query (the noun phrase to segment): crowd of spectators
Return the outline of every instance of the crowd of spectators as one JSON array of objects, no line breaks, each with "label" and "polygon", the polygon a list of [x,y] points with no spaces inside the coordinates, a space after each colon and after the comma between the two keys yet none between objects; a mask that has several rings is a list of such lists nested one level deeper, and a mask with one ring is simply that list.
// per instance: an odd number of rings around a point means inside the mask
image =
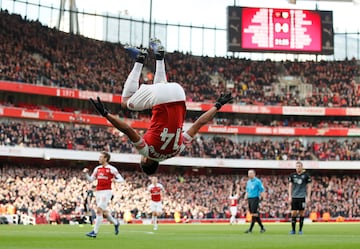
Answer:
[{"label": "crowd of spectators", "polygon": [[[207,136],[203,134],[203,136],[198,135],[191,144],[186,147],[180,156],[209,158],[256,159],[269,160],[360,160],[360,140],[357,138],[328,139],[310,138],[290,138],[286,137],[279,138],[259,136],[257,139],[239,136],[223,136],[217,135]],[[18,146],[42,148],[54,148],[74,150],[85,150],[100,151],[104,150],[117,153],[137,153],[131,143],[125,135],[121,134],[113,127],[103,128],[105,127],[61,123],[49,122],[34,122],[10,120],[2,120],[0,123],[0,145],[11,146]]]},{"label": "crowd of spectators", "polygon": [[[198,57],[176,51],[166,55],[166,63],[168,80],[181,83],[186,90],[188,101],[198,101],[196,102],[214,101],[214,97],[231,85],[235,103],[242,104],[269,105],[277,105],[336,106],[347,107],[360,106],[360,90],[355,81],[355,77],[360,75],[359,65],[356,60],[334,61],[281,62],[265,61],[254,61],[230,57]],[[43,26],[39,22],[26,20],[18,15],[11,15],[5,11],[0,11],[0,51],[2,55],[0,62],[0,79],[31,83],[114,93],[121,94],[123,84],[132,66],[133,62],[122,45],[89,39],[82,36],[65,33]],[[279,76],[295,76],[301,78],[303,82],[312,85],[312,92],[305,98],[301,98],[298,92],[282,89],[279,94],[272,90],[267,90],[275,82],[279,82]],[[144,74],[140,83],[151,83],[153,76]],[[144,64],[150,71],[154,72],[154,63],[149,60]]]},{"label": "crowd of spectators", "polygon": [[[0,201],[1,211],[6,212],[6,206],[12,206],[18,213],[32,215],[46,214],[55,209],[60,215],[84,215],[84,202],[88,192],[93,187],[84,178],[80,168],[36,168],[32,167],[3,165],[1,169],[0,182],[1,186],[0,193]],[[230,188],[234,185],[241,185],[238,212],[238,217],[246,217],[247,202],[244,198],[247,177],[241,174],[233,175],[202,175],[182,174],[184,175],[158,173],[159,182],[163,184],[166,191],[163,197],[163,218],[173,218],[175,212],[180,212],[182,218],[186,216],[191,219],[224,218],[228,217]],[[314,175],[311,200],[307,210],[307,216],[311,212],[317,212],[320,217],[325,212],[329,212],[332,217],[340,216],[353,218],[360,217],[360,175],[322,176]],[[125,212],[131,212],[134,218],[149,217],[149,194],[146,189],[151,180],[144,174],[134,171],[120,171],[127,182],[114,185],[114,197],[109,208],[114,212],[116,217],[122,218]],[[287,193],[287,175],[280,174],[259,175],[264,184],[266,196],[261,203],[260,213],[263,217],[272,218],[288,218],[290,210]],[[94,209],[94,199],[90,206]]]}]

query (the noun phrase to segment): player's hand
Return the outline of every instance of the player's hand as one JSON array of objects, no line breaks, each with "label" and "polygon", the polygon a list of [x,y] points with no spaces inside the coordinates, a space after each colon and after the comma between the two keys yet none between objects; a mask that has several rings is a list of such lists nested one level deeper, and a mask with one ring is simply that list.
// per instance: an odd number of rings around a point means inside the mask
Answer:
[{"label": "player's hand", "polygon": [[215,102],[215,107],[219,110],[223,105],[231,101],[234,98],[231,95],[231,93],[226,93],[228,94],[221,94],[218,98],[216,104]]},{"label": "player's hand", "polygon": [[100,98],[98,97],[97,96],[97,101],[95,101],[91,98],[90,97],[90,101],[99,113],[100,114],[105,117],[107,116],[109,112],[102,102]]},{"label": "player's hand", "polygon": [[84,168],[83,171],[83,173],[88,173],[89,171],[89,169],[88,168]]}]

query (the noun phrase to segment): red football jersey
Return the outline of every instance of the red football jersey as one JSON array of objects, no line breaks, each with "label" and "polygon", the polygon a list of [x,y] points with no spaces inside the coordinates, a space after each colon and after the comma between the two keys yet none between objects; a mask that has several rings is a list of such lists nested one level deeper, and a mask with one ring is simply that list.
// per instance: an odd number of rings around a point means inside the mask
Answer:
[{"label": "red football jersey", "polygon": [[151,200],[157,202],[161,201],[161,191],[164,191],[163,185],[159,183],[155,184],[157,185],[152,185],[154,184],[149,185],[148,190],[150,191],[151,195]]},{"label": "red football jersey", "polygon": [[149,148],[148,152],[148,156],[155,159],[164,160],[168,158],[173,157],[178,154],[181,150],[183,145],[183,137],[182,130],[186,112],[186,108],[185,101],[177,101],[179,102],[174,102],[162,104],[157,105],[152,108],[152,117],[150,122],[150,126],[144,135],[143,138]]},{"label": "red football jersey", "polygon": [[107,167],[100,166],[96,167],[92,175],[96,180],[97,178],[97,185],[96,190],[111,190],[112,179],[117,175],[119,174],[118,170],[114,167],[110,165],[105,166]]},{"label": "red football jersey", "polygon": [[235,196],[231,196],[229,197],[230,201],[230,206],[237,206],[238,204],[238,196],[237,195]]}]

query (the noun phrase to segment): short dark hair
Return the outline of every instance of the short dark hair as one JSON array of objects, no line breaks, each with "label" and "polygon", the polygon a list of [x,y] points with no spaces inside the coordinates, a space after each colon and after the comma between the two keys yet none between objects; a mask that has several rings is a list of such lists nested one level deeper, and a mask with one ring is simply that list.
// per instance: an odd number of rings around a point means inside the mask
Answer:
[{"label": "short dark hair", "polygon": [[148,175],[150,175],[154,174],[157,170],[159,163],[159,162],[152,160],[148,160],[150,159],[146,160],[146,162],[142,162],[141,161],[140,166],[142,170],[142,171]]},{"label": "short dark hair", "polygon": [[107,162],[109,162],[111,157],[109,153],[105,151],[103,151],[102,150],[101,155],[102,153]]}]

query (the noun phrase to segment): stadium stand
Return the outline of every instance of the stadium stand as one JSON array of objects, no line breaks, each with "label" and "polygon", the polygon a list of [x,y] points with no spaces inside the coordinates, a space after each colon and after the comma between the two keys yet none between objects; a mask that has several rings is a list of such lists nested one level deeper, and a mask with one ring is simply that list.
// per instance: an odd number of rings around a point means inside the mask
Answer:
[{"label": "stadium stand", "polygon": [[[355,138],[353,139],[329,139],[325,141],[317,141],[315,138],[304,141],[298,138],[287,138],[275,139],[259,137],[257,141],[249,141],[237,136],[237,141],[230,137],[216,135],[214,136],[198,136],[181,154],[181,156],[194,157],[221,158],[246,159],[275,160],[360,160],[360,140]],[[33,147],[46,148],[57,148],[75,150],[91,150],[100,151],[104,150],[117,153],[137,153],[126,136],[120,135],[115,129],[111,128],[105,129],[99,126],[77,125],[53,122],[24,122],[8,120],[0,120],[0,145]]]},{"label": "stadium stand", "polygon": [[[231,57],[197,57],[176,51],[166,55],[168,80],[183,83],[189,102],[205,103],[213,100],[214,96],[228,88],[232,89],[236,105],[275,106],[340,107],[360,107],[360,88],[355,79],[360,76],[359,63],[354,59],[339,61],[303,62],[281,61],[253,61]],[[48,28],[35,21],[28,21],[20,16],[0,11],[0,81],[10,81],[41,86],[63,87],[68,89],[87,90],[104,93],[121,94],[123,84],[133,62],[122,45],[93,40]],[[51,216],[56,218],[52,221],[58,222],[58,213],[63,223],[84,218],[83,204],[86,193],[91,187],[83,178],[78,167],[55,167],[50,168],[12,165],[2,160],[0,164],[0,184],[5,187],[0,189],[0,215],[15,212],[36,216],[39,222],[49,222]],[[307,138],[293,136],[257,137],[249,141],[247,137],[224,135],[202,134],[180,155],[188,157],[276,160],[292,160],[355,161],[360,160],[360,139],[349,135],[341,137]],[[0,118],[0,146],[15,146],[45,148],[61,148],[71,150],[109,151],[113,153],[137,153],[127,139],[108,126],[98,126],[90,124],[37,121],[33,118],[24,120]],[[167,191],[164,202],[164,218],[172,218],[176,211],[192,219],[225,218],[228,214],[227,186],[238,180],[243,188],[240,196],[244,195],[244,173],[233,175],[159,174],[159,179]],[[325,213],[330,213],[330,217],[360,217],[359,174],[329,173],[319,171],[313,176],[314,186],[311,205],[307,215],[314,211],[318,219]],[[213,123],[224,125],[259,126],[280,127],[359,128],[359,119],[356,115],[347,117],[347,112],[341,117],[309,118],[280,115],[269,117],[239,116],[229,113],[220,115]],[[145,190],[146,176],[135,170],[122,172],[127,182],[115,193],[111,208],[119,218],[130,211],[135,219],[148,216],[148,197]],[[267,198],[262,202],[261,215],[266,218],[288,218],[286,175],[266,172],[261,176],[267,190]],[[0,106],[21,108],[27,110],[43,110],[57,112],[95,114],[93,110],[80,102],[74,106],[46,99],[41,103],[36,103],[40,97],[24,93],[19,94],[16,101],[11,101],[12,96],[1,93],[9,99],[0,99]],[[304,94],[283,84],[284,79],[298,80],[309,87]],[[149,120],[149,114],[126,113],[116,110],[122,115],[136,119]],[[245,218],[246,204],[242,197],[238,216]],[[152,73],[143,75],[140,83],[151,83]],[[191,122],[197,115],[195,111],[186,119]],[[147,62],[146,67],[151,72],[155,69]],[[276,85],[285,86],[276,89]]]},{"label": "stadium stand", "polygon": [[[5,187],[0,190],[0,199],[3,212],[12,204],[18,213],[31,214],[46,217],[54,208],[62,218],[62,222],[70,222],[65,219],[77,219],[84,216],[84,198],[86,198],[86,192],[90,187],[83,177],[80,169],[72,168],[37,168],[24,166],[4,165],[1,169],[0,184]],[[243,174],[231,175],[158,174],[159,180],[164,186],[166,190],[163,203],[164,209],[163,218],[173,218],[175,212],[180,212],[182,217],[186,216],[192,219],[200,219],[227,218],[229,212],[228,187],[237,181],[241,186],[241,193],[238,217],[244,218],[246,214],[246,202],[243,198],[246,178]],[[356,174],[351,176],[341,175],[314,175],[311,207],[307,211],[307,216],[312,212],[316,212],[319,219],[324,213],[329,212],[332,217],[339,217],[352,218],[360,216],[359,201],[360,176]],[[117,217],[122,217],[126,211],[130,211],[134,219],[149,217],[149,196],[146,190],[146,183],[150,183],[150,179],[143,174],[131,171],[121,171],[127,182],[116,188],[115,187],[114,198],[110,207],[115,213]],[[287,202],[287,175],[282,174],[278,175],[267,174],[258,176],[263,180],[267,195],[261,204],[261,215],[265,218],[274,218],[283,219],[289,217],[289,209]]]},{"label": "stadium stand", "polygon": [[[169,81],[179,82],[184,86],[188,100],[199,102],[210,101],[214,100],[215,93],[222,92],[228,87],[232,88],[236,103],[262,105],[315,106],[334,106],[349,107],[360,106],[360,90],[355,81],[355,77],[359,75],[359,67],[355,59],[351,60],[327,62],[323,61],[319,63],[311,61],[305,62],[292,62],[252,61],[244,59],[218,57],[220,58],[198,57],[177,52],[167,54],[166,61]],[[45,27],[39,23],[25,20],[17,15],[11,15],[4,11],[0,11],[0,38],[3,42],[0,49],[3,56],[0,62],[0,79],[27,83],[48,85],[87,90],[116,93],[121,93],[123,83],[132,65],[132,61],[121,44],[114,44],[88,39],[81,36],[76,36]],[[292,89],[282,88],[276,92],[271,83],[280,83],[280,75],[300,77],[302,82],[312,86],[306,97],[301,97],[298,91]],[[144,76],[141,83],[148,81],[148,77]]]}]

